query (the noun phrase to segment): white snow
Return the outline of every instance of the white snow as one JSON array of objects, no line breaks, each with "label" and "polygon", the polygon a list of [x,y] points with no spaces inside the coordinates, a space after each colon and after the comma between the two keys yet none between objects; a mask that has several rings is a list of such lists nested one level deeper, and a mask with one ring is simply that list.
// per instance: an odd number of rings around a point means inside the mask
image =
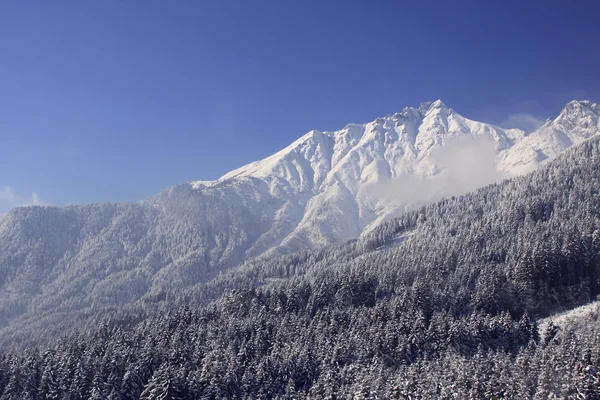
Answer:
[{"label": "white snow", "polygon": [[405,231],[401,232],[396,235],[387,243],[375,249],[375,251],[382,251],[387,250],[393,247],[397,246],[401,244],[407,239],[412,236],[416,233],[416,229],[411,229],[413,230]]},{"label": "white snow", "polygon": [[447,195],[458,194],[504,178],[529,172],[566,149],[600,132],[600,107],[588,101],[571,101],[558,116],[529,135],[519,129],[506,129],[465,118],[448,107],[439,99],[363,124],[351,124],[335,132],[310,131],[287,147],[271,156],[233,170],[214,182],[200,181],[190,183],[194,189],[205,190],[224,185],[234,187],[244,179],[256,179],[267,183],[272,204],[279,205],[269,214],[274,216],[271,227],[259,241],[261,250],[272,248],[294,249],[351,239],[405,210]]},{"label": "white snow", "polygon": [[542,339],[548,325],[551,322],[558,327],[564,328],[566,326],[571,326],[578,323],[580,321],[588,321],[594,318],[600,318],[600,301],[596,301],[586,305],[542,319],[538,323],[539,331]]}]

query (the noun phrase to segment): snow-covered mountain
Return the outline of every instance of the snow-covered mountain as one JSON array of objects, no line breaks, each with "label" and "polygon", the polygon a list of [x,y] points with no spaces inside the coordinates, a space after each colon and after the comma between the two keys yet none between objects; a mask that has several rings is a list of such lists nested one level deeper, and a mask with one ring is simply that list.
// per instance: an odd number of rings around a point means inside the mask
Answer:
[{"label": "snow-covered mountain", "polygon": [[600,105],[587,101],[570,101],[555,120],[548,120],[542,127],[518,141],[507,151],[500,154],[499,168],[510,175],[516,175],[528,172],[536,168],[541,163],[554,157],[566,149],[598,134],[600,130]]},{"label": "snow-covered mountain", "polygon": [[267,158],[233,170],[215,182],[191,182],[192,189],[204,192],[210,192],[222,187],[244,186],[244,182],[259,182],[268,192],[254,191],[253,196],[267,197],[277,206],[272,212],[270,227],[249,250],[252,256],[268,249],[290,250],[355,238],[368,229],[410,207],[444,195],[457,194],[500,179],[529,172],[569,147],[591,137],[600,131],[599,106],[588,101],[571,101],[556,119],[547,121],[541,128],[530,134],[517,129],[506,129],[465,118],[437,100],[364,124],[351,124],[335,132],[311,131],[281,151]]},{"label": "snow-covered mountain", "polygon": [[215,181],[196,181],[175,186],[140,204],[100,204],[62,207],[25,207],[12,210],[0,222],[0,327],[16,318],[31,318],[93,307],[131,303],[146,296],[160,298],[166,289],[182,287],[207,279],[249,257],[286,252],[354,238],[404,210],[445,195],[460,193],[502,178],[527,172],[566,149],[600,132],[600,106],[587,101],[571,101],[557,117],[530,134],[517,129],[505,129],[463,117],[438,100],[363,124],[352,124],[334,132],[311,131],[278,153],[230,172]]}]

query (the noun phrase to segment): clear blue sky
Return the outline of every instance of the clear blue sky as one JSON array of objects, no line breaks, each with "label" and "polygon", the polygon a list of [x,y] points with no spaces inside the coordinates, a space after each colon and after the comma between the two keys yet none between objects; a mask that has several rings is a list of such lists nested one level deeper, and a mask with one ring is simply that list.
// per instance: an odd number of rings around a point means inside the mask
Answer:
[{"label": "clear blue sky", "polygon": [[230,1],[132,1],[27,1],[0,1],[0,214],[15,204],[30,203],[33,191],[48,205],[102,201],[133,201],[145,198],[172,185],[186,181],[215,179],[229,170],[279,150],[310,129],[337,129],[350,122],[364,122],[437,97],[466,117],[498,123],[553,116],[572,98],[600,101],[600,1],[332,1],[262,1],[258,0]]}]

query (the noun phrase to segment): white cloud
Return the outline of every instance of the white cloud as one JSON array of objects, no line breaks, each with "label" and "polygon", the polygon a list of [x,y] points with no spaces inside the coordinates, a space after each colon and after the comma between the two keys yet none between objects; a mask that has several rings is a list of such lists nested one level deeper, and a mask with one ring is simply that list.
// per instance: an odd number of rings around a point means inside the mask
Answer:
[{"label": "white cloud", "polygon": [[511,115],[503,122],[499,125],[505,128],[517,128],[529,133],[534,131],[541,127],[545,122],[545,121],[531,114],[525,113],[517,113]]},{"label": "white cloud", "polygon": [[0,217],[14,207],[36,205],[43,205],[45,204],[41,199],[38,193],[34,192],[31,193],[31,196],[22,197],[17,193],[14,190],[11,186],[7,185],[0,188]]},{"label": "white cloud", "polygon": [[19,198],[18,197],[14,192],[14,190],[9,186],[4,186],[0,191],[0,201],[8,201],[10,202],[15,201]]},{"label": "white cloud", "polygon": [[367,190],[369,195],[394,208],[407,209],[413,209],[427,203],[433,202],[443,197],[462,194],[488,184],[500,181],[503,176],[496,170],[496,154],[494,141],[488,138],[464,136],[453,138],[447,141],[444,147],[433,151],[425,162],[434,165],[439,172],[438,174],[425,178],[415,175],[407,175],[381,183],[370,185]]},{"label": "white cloud", "polygon": [[32,192],[31,199],[32,197],[32,200],[31,204],[34,205],[39,205],[43,204],[41,201],[39,196],[36,192]]}]

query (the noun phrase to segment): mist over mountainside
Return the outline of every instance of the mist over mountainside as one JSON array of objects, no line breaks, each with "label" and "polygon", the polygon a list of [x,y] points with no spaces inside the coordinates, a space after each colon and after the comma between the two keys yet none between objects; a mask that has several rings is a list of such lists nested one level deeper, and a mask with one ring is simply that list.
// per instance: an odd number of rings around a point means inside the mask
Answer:
[{"label": "mist over mountainside", "polygon": [[600,131],[599,106],[587,101],[573,101],[556,117],[531,134],[515,129],[504,129],[464,118],[438,100],[363,124],[351,124],[336,132],[311,131],[281,151],[265,159],[234,170],[215,181],[198,181],[175,186],[139,204],[99,204],[62,207],[25,207],[12,210],[0,222],[0,326],[6,326],[15,320],[21,323],[56,314],[130,304],[142,299],[152,301],[162,298],[165,293],[205,281],[251,257],[276,255],[356,238],[404,211],[444,196],[462,193],[488,183],[532,170],[555,157],[564,150],[595,135]]},{"label": "mist over mountainside", "polygon": [[[529,399],[570,398],[597,399],[600,395],[600,317],[597,303],[565,314],[561,312],[594,301],[600,293],[600,136],[572,148],[532,173],[493,184],[460,196],[453,196],[396,217],[355,240],[286,255],[251,259],[205,283],[196,285],[183,292],[174,287],[165,291],[163,296],[107,310],[110,318],[98,308],[72,327],[77,329],[45,351],[27,351],[0,358],[0,395],[4,398],[150,399],[165,398],[360,398]],[[16,336],[49,334],[32,320],[12,332]],[[538,325],[537,318],[555,314]],[[11,339],[6,330],[1,341]]]},{"label": "mist over mountainside", "polygon": [[[339,131],[325,132],[311,131],[286,148],[270,157],[235,170],[223,176],[217,183],[227,182],[229,178],[255,177],[267,182],[274,197],[291,194],[290,202],[294,204],[294,196],[303,195],[294,210],[303,209],[302,218],[293,231],[278,242],[272,243],[276,248],[294,249],[353,238],[406,209],[449,195],[461,194],[486,184],[534,170],[543,162],[554,157],[567,148],[600,133],[600,106],[588,101],[571,101],[557,117],[530,134],[517,129],[504,129],[488,124],[466,119],[439,100],[422,104],[417,108],[406,107],[403,111],[362,125],[351,124]],[[208,188],[215,183],[197,182],[192,187]],[[298,215],[283,211],[292,222]],[[282,238],[278,232],[274,237]]]}]

